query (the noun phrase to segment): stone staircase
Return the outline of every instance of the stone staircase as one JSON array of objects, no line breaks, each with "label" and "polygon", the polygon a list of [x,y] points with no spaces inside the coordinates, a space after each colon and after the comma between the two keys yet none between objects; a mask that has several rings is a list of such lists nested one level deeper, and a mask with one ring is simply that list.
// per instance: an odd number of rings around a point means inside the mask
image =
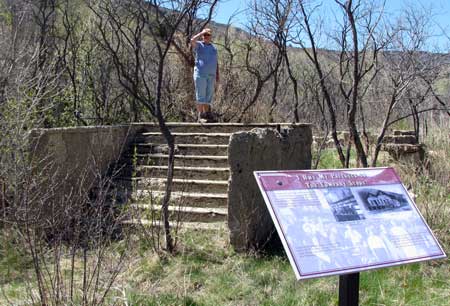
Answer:
[{"label": "stone staircase", "polygon": [[[227,150],[230,137],[232,133],[260,127],[280,128],[280,124],[239,124],[233,123],[222,124],[218,123],[203,124],[197,123],[167,123],[175,139],[176,146],[174,175],[170,211],[172,220],[182,221],[183,227],[203,229],[224,227],[227,219],[227,197],[229,173],[228,156]],[[144,218],[149,211],[159,212],[160,206],[158,201],[163,197],[166,179],[168,154],[167,146],[158,126],[150,123],[142,126],[142,130],[136,136],[134,141],[124,156],[124,159],[128,165],[116,180],[124,182],[132,189],[131,198],[131,206],[142,213],[139,218],[141,223],[152,223]],[[138,220],[130,220],[132,224]],[[285,126],[290,124],[281,124]]]}]

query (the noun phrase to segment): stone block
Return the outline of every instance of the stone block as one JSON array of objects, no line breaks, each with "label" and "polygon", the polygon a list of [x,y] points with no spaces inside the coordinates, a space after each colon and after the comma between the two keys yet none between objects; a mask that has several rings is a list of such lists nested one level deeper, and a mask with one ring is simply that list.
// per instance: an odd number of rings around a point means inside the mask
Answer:
[{"label": "stone block", "polygon": [[391,157],[400,162],[411,166],[420,167],[423,163],[425,159],[426,150],[425,149],[425,145],[421,144],[389,144],[383,144],[382,149],[388,152]]},{"label": "stone block", "polygon": [[384,137],[383,142],[383,143],[387,144],[391,143],[396,144],[418,144],[416,137],[413,135],[388,135]]},{"label": "stone block", "polygon": [[414,130],[393,130],[393,135],[410,136],[414,136],[416,135]]},{"label": "stone block", "polygon": [[228,194],[228,224],[230,231],[230,242],[236,251],[256,251],[270,247],[274,237],[278,238],[276,231],[253,174],[254,171],[271,170],[311,169],[311,155],[312,133],[310,126],[303,126],[279,131],[272,129],[254,129],[249,131],[232,134],[229,145],[228,154],[230,169],[230,178]]}]

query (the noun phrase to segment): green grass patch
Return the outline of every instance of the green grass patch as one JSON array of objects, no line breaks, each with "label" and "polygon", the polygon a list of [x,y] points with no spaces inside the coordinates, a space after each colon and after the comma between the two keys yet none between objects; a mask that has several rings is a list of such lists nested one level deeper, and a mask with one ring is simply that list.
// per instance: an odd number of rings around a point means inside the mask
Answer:
[{"label": "green grass patch", "polygon": [[[338,158],[336,154],[336,150],[334,149],[324,149],[321,153],[319,162],[318,167],[318,169],[338,169],[342,168],[342,165]],[[314,156],[314,160],[315,159],[319,158],[318,156]]]},{"label": "green grass patch", "polygon": [[[229,244],[227,231],[182,231],[177,255],[160,258],[150,248],[144,252],[136,245],[129,249],[130,261],[119,277],[105,305],[115,303],[122,305],[284,305],[338,305],[338,276],[304,281],[297,281],[286,257],[283,253],[275,255],[237,254]],[[441,306],[448,305],[450,283],[449,260],[442,260],[371,271],[361,273],[360,297],[361,305],[408,305]],[[5,279],[2,285],[3,292],[12,302],[25,301],[28,295],[26,283],[18,279]],[[30,267],[18,266],[20,273],[32,272]],[[0,305],[7,305],[5,299],[0,294]]]},{"label": "green grass patch", "polygon": [[13,231],[8,230],[4,229],[5,230],[0,230],[0,287],[2,284],[13,283],[23,281],[24,277],[24,271],[32,267],[32,260],[21,246],[20,246],[15,238]]},{"label": "green grass patch", "polygon": [[[192,231],[184,232],[180,241],[185,241],[179,247],[179,255],[172,257],[168,257],[161,263],[163,270],[157,269],[156,274],[153,266],[149,266],[148,271],[141,266],[136,271],[140,283],[129,283],[130,288],[139,288],[137,297],[130,298],[129,303],[140,305],[328,305],[338,305],[338,277],[330,277],[298,282],[285,255],[256,255],[236,254],[227,242],[226,232],[202,232]],[[428,262],[370,271],[361,273],[360,297],[361,305],[447,305],[450,274],[447,261]],[[150,253],[140,260],[155,261]],[[150,291],[151,294],[143,295],[142,291]],[[147,278],[142,276],[153,275]]]}]

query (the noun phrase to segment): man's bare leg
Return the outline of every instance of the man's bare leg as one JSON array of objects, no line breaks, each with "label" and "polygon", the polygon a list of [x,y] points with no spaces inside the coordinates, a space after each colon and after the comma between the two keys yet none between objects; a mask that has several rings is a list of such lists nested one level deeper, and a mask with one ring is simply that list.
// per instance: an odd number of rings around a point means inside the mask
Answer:
[{"label": "man's bare leg", "polygon": [[201,119],[209,119],[206,117],[211,116],[211,109],[210,104],[204,103],[198,103],[196,106],[198,114],[199,121]]},{"label": "man's bare leg", "polygon": [[206,123],[206,116],[205,118],[206,112],[206,108],[207,104],[199,103],[197,103],[196,106],[198,114],[198,121],[201,122],[205,121]]}]

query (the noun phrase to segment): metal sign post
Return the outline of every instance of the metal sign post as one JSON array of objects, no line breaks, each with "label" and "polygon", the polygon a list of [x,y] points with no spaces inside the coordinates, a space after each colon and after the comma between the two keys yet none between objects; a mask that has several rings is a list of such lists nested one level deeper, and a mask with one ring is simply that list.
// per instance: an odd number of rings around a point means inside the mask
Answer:
[{"label": "metal sign post", "polygon": [[359,273],[352,273],[354,274],[339,275],[339,306],[359,306]]}]

